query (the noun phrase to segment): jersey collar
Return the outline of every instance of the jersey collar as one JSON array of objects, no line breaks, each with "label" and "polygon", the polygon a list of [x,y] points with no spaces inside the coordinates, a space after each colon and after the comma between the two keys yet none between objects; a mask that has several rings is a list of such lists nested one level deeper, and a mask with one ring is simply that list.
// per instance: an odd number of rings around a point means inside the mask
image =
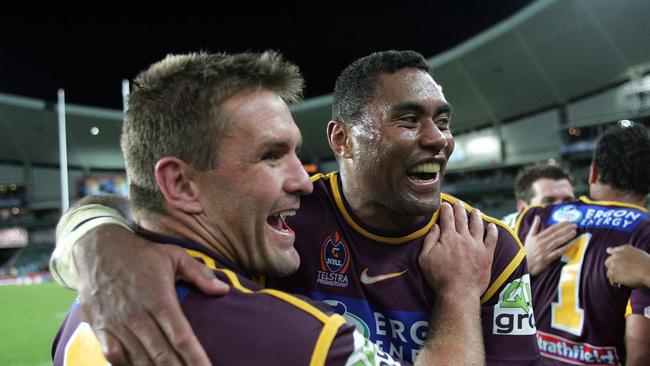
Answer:
[{"label": "jersey collar", "polygon": [[339,211],[349,225],[360,234],[372,240],[387,244],[403,244],[427,234],[437,219],[439,210],[423,220],[414,230],[406,233],[395,233],[397,234],[383,232],[379,229],[373,228],[361,222],[350,210],[341,188],[340,177],[337,172],[329,174],[330,188],[336,205]]}]

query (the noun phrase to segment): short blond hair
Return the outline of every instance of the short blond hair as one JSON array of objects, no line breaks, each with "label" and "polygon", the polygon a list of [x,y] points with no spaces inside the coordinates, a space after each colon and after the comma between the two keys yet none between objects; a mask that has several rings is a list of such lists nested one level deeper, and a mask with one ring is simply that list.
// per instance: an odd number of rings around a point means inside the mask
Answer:
[{"label": "short blond hair", "polygon": [[272,51],[260,53],[245,53],[233,54],[200,52],[181,55],[169,55],[164,59],[152,65],[136,77],[122,131],[121,145],[130,182],[131,207],[136,211],[144,209],[155,212],[164,212],[164,199],[157,186],[154,172],[157,161],[166,156],[174,156],[201,170],[213,169],[217,164],[217,146],[221,138],[228,130],[230,123],[220,115],[220,106],[229,98],[238,93],[265,90],[275,93],[289,104],[300,100],[304,82],[297,66],[283,59],[281,55]]}]

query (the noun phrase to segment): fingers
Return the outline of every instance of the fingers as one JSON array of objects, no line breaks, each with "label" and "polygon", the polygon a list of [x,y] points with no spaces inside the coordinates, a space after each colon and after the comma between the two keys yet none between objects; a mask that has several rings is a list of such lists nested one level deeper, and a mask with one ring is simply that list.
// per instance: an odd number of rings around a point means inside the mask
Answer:
[{"label": "fingers", "polygon": [[634,249],[635,248],[628,244],[618,246],[614,247],[609,247],[605,250],[610,256],[614,254],[629,251],[633,251]]},{"label": "fingers", "polygon": [[567,253],[573,246],[573,244],[568,244],[560,247],[552,251],[547,255],[545,264],[546,263],[550,263],[554,261]]},{"label": "fingers", "polygon": [[540,216],[538,215],[537,214],[534,218],[533,222],[529,231],[528,235],[536,235],[538,232],[540,226],[541,220]]},{"label": "fingers", "polygon": [[[102,346],[102,350],[107,360],[116,365],[156,365],[160,364],[171,365],[182,365],[167,341],[164,335],[146,311],[135,309],[122,309],[124,318],[116,318],[111,315],[103,315],[91,311],[89,304],[85,305],[82,297],[82,309],[86,318],[90,323]],[[94,304],[94,308],[101,309],[101,305]],[[113,296],[119,296],[116,292]]]},{"label": "fingers", "polygon": [[470,214],[469,225],[469,230],[470,234],[477,242],[481,242],[485,233],[481,210],[477,209],[473,209]]},{"label": "fingers", "polygon": [[440,238],[440,227],[436,224],[434,224],[427,235],[425,236],[422,249],[418,258],[419,264],[421,268],[424,268],[426,264],[426,260],[430,253],[433,247],[438,241]]},{"label": "fingers", "polygon": [[[164,344],[159,340],[158,345],[163,348],[151,347],[157,350],[154,354],[161,358],[169,358],[168,352],[175,352],[185,365],[211,365],[207,355],[193,331],[190,324],[182,310],[173,283],[169,283],[169,287],[163,288],[155,304],[149,307],[151,316],[164,335]],[[208,295],[222,295],[228,292],[229,286],[217,279],[213,271],[178,247],[172,246],[165,246],[169,258],[173,264],[176,276],[194,284]],[[167,364],[166,361],[159,364]]]},{"label": "fingers", "polygon": [[456,232],[463,234],[468,232],[468,217],[467,212],[462,204],[459,200],[454,203],[453,208],[453,213],[455,221],[455,226]]},{"label": "fingers", "polygon": [[99,323],[98,325],[91,325],[95,334],[100,342],[105,358],[113,365],[153,365],[147,354],[146,350],[136,336],[129,330],[125,328],[117,328],[113,331],[109,331],[103,324]]},{"label": "fingers", "polygon": [[[101,301],[93,295],[95,292],[91,290],[86,286],[81,286],[79,290],[79,296],[80,306],[85,318],[89,323],[101,345],[102,352],[107,360],[114,365],[126,365],[131,364],[135,358],[130,355],[139,355],[143,357],[147,357],[144,349],[137,338],[133,337],[132,333],[120,325],[120,322],[111,314],[106,314],[100,311],[105,307]],[[112,296],[117,296],[115,289],[110,288],[105,292]]]},{"label": "fingers", "polygon": [[609,281],[612,286],[616,286],[617,283],[616,280],[615,274],[612,268],[608,267],[607,272],[607,276]]},{"label": "fingers", "polygon": [[[164,333],[165,337],[182,360],[183,364],[190,365],[209,366],[211,364],[207,355],[193,331],[181,308],[175,295],[171,298],[165,299],[159,303],[162,305],[154,309],[151,314]],[[168,364],[164,362],[162,364]]]},{"label": "fingers", "polygon": [[229,290],[229,286],[224,282],[216,278],[214,272],[198,261],[185,253],[184,251],[179,251],[178,257],[175,259],[177,264],[177,276],[185,281],[193,284],[207,295],[225,295]]},{"label": "fingers", "polygon": [[438,221],[440,224],[441,231],[441,235],[445,235],[443,234],[451,231],[456,232],[456,229],[454,216],[454,212],[450,204],[446,202],[442,202],[440,209],[440,217]]},{"label": "fingers", "polygon": [[622,245],[624,246],[610,247],[606,248],[606,251],[609,255],[604,263],[607,269],[607,276],[609,281],[612,286],[619,287],[621,281],[618,277],[617,263],[620,263],[621,255],[625,251],[624,247],[627,245]]},{"label": "fingers", "polygon": [[[148,313],[140,313],[128,319],[128,326],[130,330],[142,346],[145,352],[130,353],[129,356],[134,364],[148,364],[149,359],[155,365],[167,365],[180,366],[185,364],[180,359],[168,341],[169,336],[163,333],[156,323],[159,320],[152,318]],[[135,357],[141,357],[141,360],[133,359]]]},{"label": "fingers", "polygon": [[113,365],[124,365],[128,364],[128,359],[126,351],[122,346],[118,339],[113,336],[108,332],[103,330],[93,330],[96,336],[100,342],[102,352],[107,360]]},{"label": "fingers", "polygon": [[[613,260],[609,262],[609,266],[607,263],[607,259],[605,263],[607,267],[607,275],[610,285],[620,288],[621,286],[622,278],[620,278],[618,269]],[[609,257],[608,260],[613,258]]]},{"label": "fingers", "polygon": [[[577,233],[577,230],[574,224],[573,226],[568,226],[561,228],[553,233],[549,236],[542,240],[548,243],[548,249],[552,250],[559,247],[563,245],[572,239],[576,237]],[[552,226],[547,229],[554,228]]]},{"label": "fingers", "polygon": [[498,231],[497,226],[493,223],[489,223],[487,228],[487,232],[485,237],[484,242],[489,254],[490,264],[492,263],[496,246],[498,239]]},{"label": "fingers", "polygon": [[577,227],[573,222],[565,221],[548,227],[540,232],[538,236],[549,241],[556,241],[561,237],[569,237],[569,239],[573,237],[577,234]]},{"label": "fingers", "polygon": [[609,269],[612,265],[614,261],[614,257],[610,254],[613,254],[613,249],[615,248],[609,247],[606,250],[607,253],[611,255],[605,259],[604,265]]},{"label": "fingers", "polygon": [[484,272],[480,283],[483,284],[478,288],[480,289],[479,296],[486,291],[490,282],[492,265],[493,263],[494,255],[498,239],[498,231],[497,226],[493,223],[489,223],[485,232],[485,237],[482,241],[478,241],[477,244],[483,243],[485,247],[481,250],[483,257],[482,262],[477,272]]}]

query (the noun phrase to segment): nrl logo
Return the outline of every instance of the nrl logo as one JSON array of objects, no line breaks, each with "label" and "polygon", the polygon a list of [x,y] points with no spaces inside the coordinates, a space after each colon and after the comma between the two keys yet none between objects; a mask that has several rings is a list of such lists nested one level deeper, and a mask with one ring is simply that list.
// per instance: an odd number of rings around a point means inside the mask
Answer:
[{"label": "nrl logo", "polygon": [[337,230],[333,236],[328,236],[323,243],[321,254],[321,267],[323,271],[345,274],[347,270],[350,260],[348,249],[345,243],[341,238]]}]

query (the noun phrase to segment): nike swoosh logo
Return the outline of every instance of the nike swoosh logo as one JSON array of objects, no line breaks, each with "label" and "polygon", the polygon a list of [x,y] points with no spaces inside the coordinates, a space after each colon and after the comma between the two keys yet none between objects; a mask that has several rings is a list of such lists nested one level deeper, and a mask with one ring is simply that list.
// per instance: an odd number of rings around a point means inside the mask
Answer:
[{"label": "nike swoosh logo", "polygon": [[402,275],[408,271],[408,268],[400,272],[389,273],[373,276],[368,275],[368,267],[362,271],[360,280],[363,284],[368,285],[374,284],[381,281],[392,278],[397,277]]}]

